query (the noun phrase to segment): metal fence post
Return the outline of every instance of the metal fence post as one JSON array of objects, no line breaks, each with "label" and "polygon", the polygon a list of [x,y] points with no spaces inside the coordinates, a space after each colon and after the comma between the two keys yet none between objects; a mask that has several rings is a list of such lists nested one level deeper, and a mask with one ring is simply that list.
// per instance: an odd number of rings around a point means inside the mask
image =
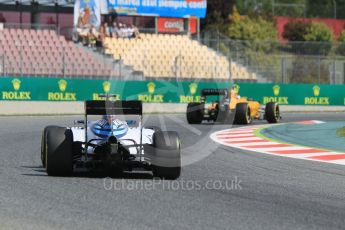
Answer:
[{"label": "metal fence post", "polygon": [[336,62],[334,58],[333,61],[333,84],[336,84]]},{"label": "metal fence post", "polygon": [[5,76],[5,56],[3,53],[2,58],[2,68],[3,76]]},{"label": "metal fence post", "polygon": [[182,63],[183,63],[181,51],[179,53],[179,60],[180,58],[179,65],[179,80],[182,76]]},{"label": "metal fence post", "polygon": [[343,64],[343,84],[345,84],[345,61]]},{"label": "metal fence post", "polygon": [[321,80],[321,58],[322,57],[318,56],[318,84],[320,84]]},{"label": "metal fence post", "polygon": [[122,67],[121,63],[122,61],[122,57],[120,54],[119,65],[119,78],[122,79],[122,72],[121,65]]},{"label": "metal fence post", "polygon": [[281,59],[281,75],[282,73],[281,79],[281,83],[285,83],[285,76],[286,78],[285,73],[285,59],[283,56]]},{"label": "metal fence post", "polygon": [[62,57],[63,61],[62,59],[62,66],[63,64],[62,68],[63,66],[62,70],[62,74],[64,79],[65,77],[65,47],[63,47],[63,53]]},{"label": "metal fence post", "polygon": [[232,55],[228,54],[229,64],[229,80],[232,84],[232,61],[231,56]]},{"label": "metal fence post", "polygon": [[20,51],[20,72],[22,78],[23,76],[23,57],[22,53],[23,51],[23,47],[19,46],[21,48]]}]

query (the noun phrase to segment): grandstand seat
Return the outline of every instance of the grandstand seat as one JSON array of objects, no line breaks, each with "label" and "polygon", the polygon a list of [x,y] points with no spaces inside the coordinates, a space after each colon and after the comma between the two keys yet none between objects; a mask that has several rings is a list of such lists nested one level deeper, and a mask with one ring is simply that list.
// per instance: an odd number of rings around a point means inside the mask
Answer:
[{"label": "grandstand seat", "polygon": [[[0,43],[0,55],[3,54],[6,61],[12,65],[6,64],[4,71],[9,75],[18,75],[18,68],[13,68],[14,65],[18,66],[18,63],[22,63],[22,69],[23,75],[50,75],[59,76],[63,75],[63,67],[62,62],[65,61],[67,65],[76,66],[81,65],[86,68],[86,63],[98,63],[98,60],[83,49],[77,46],[72,42],[67,42],[64,37],[56,34],[55,31],[47,30],[17,29],[10,28],[1,30]],[[74,69],[68,69],[69,74],[76,76]],[[109,72],[112,67],[110,66],[104,66]],[[87,69],[87,70],[89,74],[91,69]],[[96,76],[102,76],[101,74]],[[93,73],[96,71],[91,71]]]},{"label": "grandstand seat", "polygon": [[[115,59],[122,59],[126,65],[131,65],[136,71],[142,71],[146,76],[155,77],[173,77],[178,73],[181,78],[188,78],[192,77],[205,78],[229,79],[230,70],[229,72],[230,65],[229,60],[225,57],[217,53],[208,47],[190,39],[186,36],[180,35],[146,34],[142,34],[141,39],[106,38],[105,43],[105,53],[110,55]],[[251,74],[246,68],[238,66],[236,63],[231,63],[231,71],[235,79],[240,78],[246,79]],[[176,70],[181,68],[181,71]]]}]

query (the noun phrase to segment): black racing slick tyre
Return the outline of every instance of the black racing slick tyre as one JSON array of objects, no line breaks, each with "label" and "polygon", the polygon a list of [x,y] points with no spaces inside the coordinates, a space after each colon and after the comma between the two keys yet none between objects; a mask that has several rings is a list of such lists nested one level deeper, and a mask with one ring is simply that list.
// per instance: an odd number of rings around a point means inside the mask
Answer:
[{"label": "black racing slick tyre", "polygon": [[46,155],[45,150],[47,135],[48,130],[49,130],[57,126],[47,126],[46,128],[45,126],[43,133],[42,132],[41,147],[41,159],[42,165],[45,169],[46,161]]},{"label": "black racing slick tyre", "polygon": [[266,104],[265,109],[265,117],[268,123],[278,123],[280,119],[280,109],[278,103],[272,102],[270,102]]},{"label": "black racing slick tyre", "polygon": [[188,123],[191,124],[200,124],[202,122],[203,118],[203,108],[201,103],[189,103],[187,106],[187,115],[186,113]]},{"label": "black racing slick tyre", "polygon": [[153,134],[153,150],[151,158],[153,176],[156,177],[172,180],[179,178],[181,173],[181,162],[180,145],[180,141],[179,137],[177,133],[172,131],[159,131]]},{"label": "black racing slick tyre", "polygon": [[234,123],[237,124],[250,124],[252,120],[250,108],[248,104],[249,103],[239,103],[236,105],[235,116]]},{"label": "black racing slick tyre", "polygon": [[50,176],[68,176],[72,175],[73,171],[73,134],[71,130],[63,127],[59,127],[55,126],[56,127],[50,127],[47,129],[46,138],[44,149],[46,160],[46,165],[45,163],[47,174]]}]

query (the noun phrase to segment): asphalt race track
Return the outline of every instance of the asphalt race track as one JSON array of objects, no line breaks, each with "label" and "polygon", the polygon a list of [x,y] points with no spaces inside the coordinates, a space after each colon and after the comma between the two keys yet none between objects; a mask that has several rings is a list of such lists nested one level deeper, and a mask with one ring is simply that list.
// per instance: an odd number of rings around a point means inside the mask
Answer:
[{"label": "asphalt race track", "polygon": [[[151,174],[136,172],[131,174],[125,173],[122,178],[110,178],[104,179],[105,175],[82,173],[69,178],[48,177],[41,166],[40,159],[40,149],[41,133],[45,125],[71,125],[78,117],[0,117],[1,126],[0,137],[1,154],[0,167],[0,229],[178,229],[336,229],[345,229],[345,166],[253,153],[217,145],[208,137],[212,132],[229,128],[229,125],[214,125],[208,124],[188,126],[183,115],[148,115],[145,125],[157,125],[165,129],[178,131],[182,140],[184,165],[181,178],[176,181],[165,181],[153,180]],[[345,118],[343,113],[304,114],[285,114],[283,122],[306,120],[341,121]]]}]

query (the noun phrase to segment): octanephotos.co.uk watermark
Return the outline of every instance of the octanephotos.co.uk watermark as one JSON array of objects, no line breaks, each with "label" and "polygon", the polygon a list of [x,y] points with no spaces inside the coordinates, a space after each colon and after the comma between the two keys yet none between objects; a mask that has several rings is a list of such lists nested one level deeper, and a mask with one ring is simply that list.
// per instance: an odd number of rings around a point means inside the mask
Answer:
[{"label": "octanephotos.co.uk watermark", "polygon": [[115,179],[108,177],[103,179],[103,188],[108,191],[136,191],[141,190],[150,191],[155,190],[178,191],[189,191],[212,190],[228,190],[226,191],[235,190],[242,190],[242,181],[237,176],[230,180],[209,180],[205,181],[197,180],[184,180],[186,179],[172,180],[157,179],[147,180],[141,180],[119,179]]}]

